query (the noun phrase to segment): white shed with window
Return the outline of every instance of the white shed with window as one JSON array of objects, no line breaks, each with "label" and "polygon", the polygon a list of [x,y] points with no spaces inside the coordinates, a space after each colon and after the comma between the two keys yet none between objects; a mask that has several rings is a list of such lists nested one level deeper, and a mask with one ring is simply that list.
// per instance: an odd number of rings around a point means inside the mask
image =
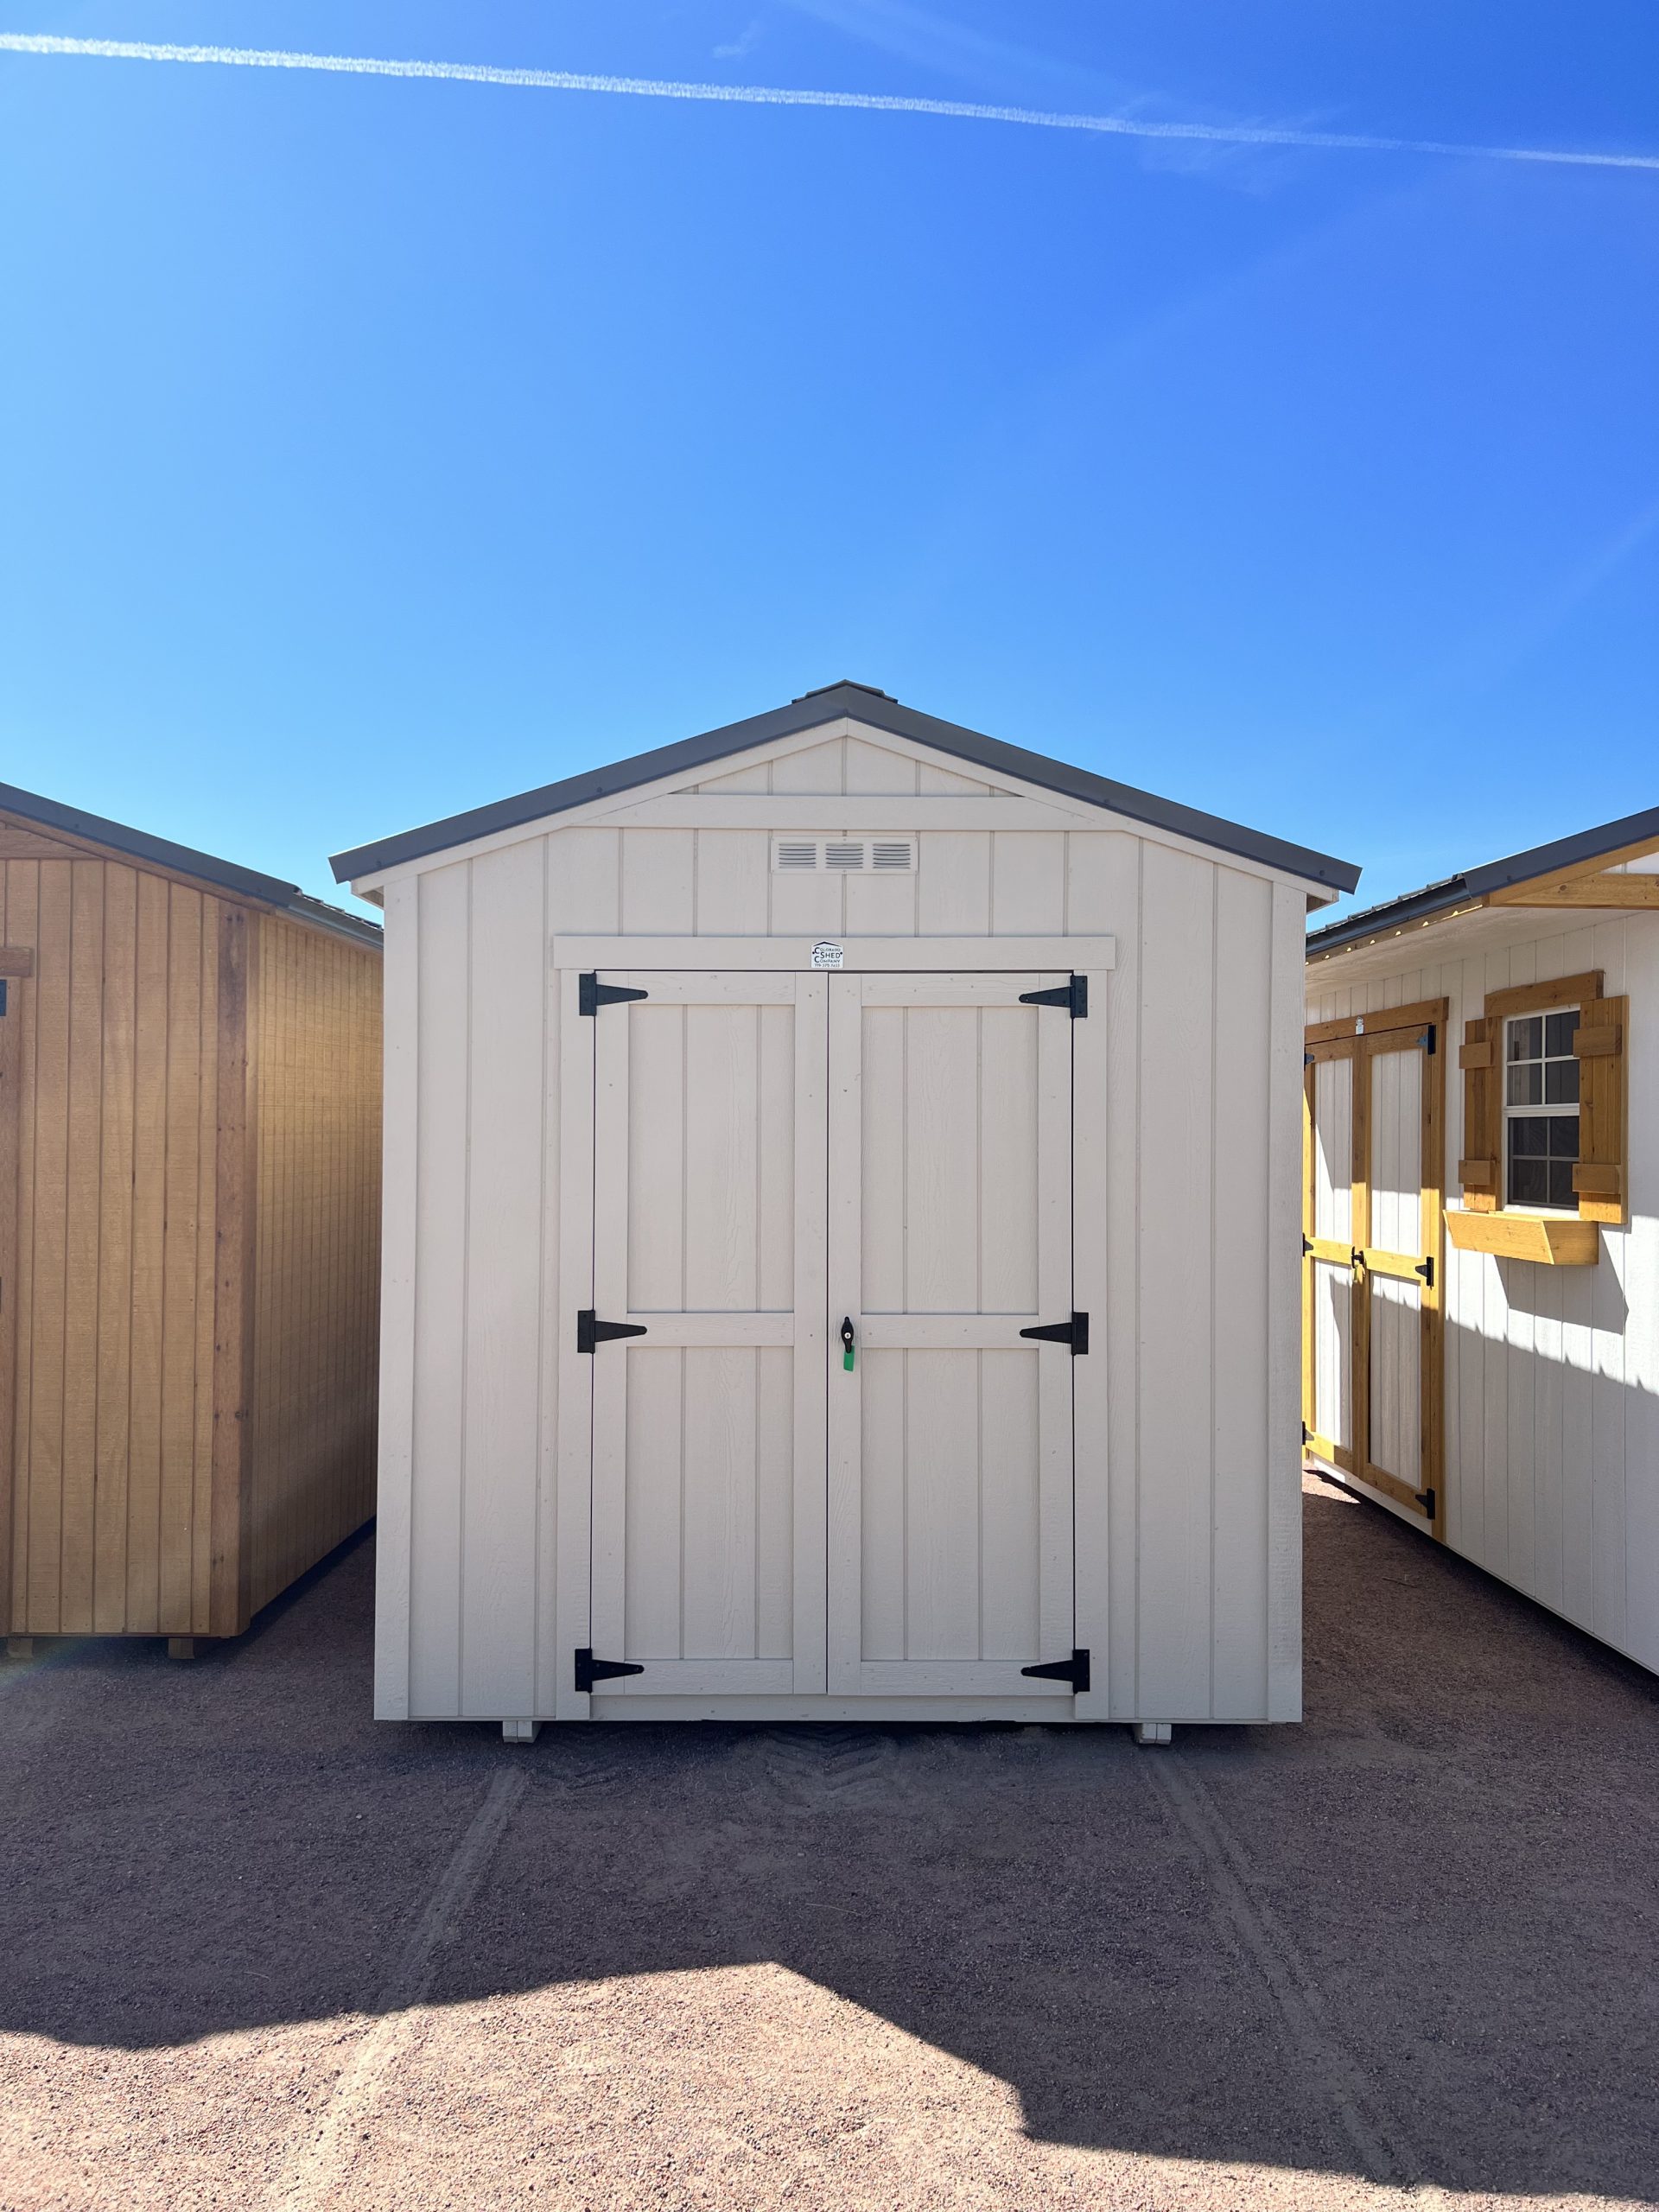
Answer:
[{"label": "white shed with window", "polygon": [[1313,1459],[1476,1562],[1647,1666],[1659,1670],[1659,809],[1489,865],[1324,927],[1308,940],[1304,1421]]},{"label": "white shed with window", "polygon": [[1356,880],[1345,866],[920,714],[845,683],[734,726],[337,858],[335,873],[386,913],[386,1123],[377,1710],[386,1718],[498,1719],[516,1738],[553,1719],[988,1717],[1147,1723],[1294,1719],[1300,1711],[1296,1264],[1304,917]]}]

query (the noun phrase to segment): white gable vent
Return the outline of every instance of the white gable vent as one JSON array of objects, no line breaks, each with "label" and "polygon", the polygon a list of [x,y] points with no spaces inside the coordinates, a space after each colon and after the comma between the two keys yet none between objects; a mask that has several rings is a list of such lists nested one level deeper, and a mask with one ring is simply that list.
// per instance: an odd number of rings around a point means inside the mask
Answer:
[{"label": "white gable vent", "polygon": [[914,839],[906,837],[845,838],[800,838],[780,836],[773,841],[772,866],[777,873],[827,872],[840,874],[853,873],[912,873],[915,867]]}]

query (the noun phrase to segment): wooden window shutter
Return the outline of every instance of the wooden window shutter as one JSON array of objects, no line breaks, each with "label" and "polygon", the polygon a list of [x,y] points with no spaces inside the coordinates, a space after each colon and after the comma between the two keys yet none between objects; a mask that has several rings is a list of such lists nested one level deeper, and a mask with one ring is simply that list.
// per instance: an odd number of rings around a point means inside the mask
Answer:
[{"label": "wooden window shutter", "polygon": [[1580,1063],[1580,1162],[1573,1173],[1580,1218],[1617,1225],[1624,1220],[1626,1188],[1624,1039],[1628,1018],[1628,997],[1587,1000],[1581,1007],[1574,1050]]},{"label": "wooden window shutter", "polygon": [[1464,1156],[1458,1164],[1465,1207],[1471,1211],[1497,1211],[1500,1206],[1502,1182],[1500,1086],[1502,1073],[1497,1044],[1503,1033],[1503,1019],[1480,1017],[1465,1021],[1459,1064],[1464,1077]]}]

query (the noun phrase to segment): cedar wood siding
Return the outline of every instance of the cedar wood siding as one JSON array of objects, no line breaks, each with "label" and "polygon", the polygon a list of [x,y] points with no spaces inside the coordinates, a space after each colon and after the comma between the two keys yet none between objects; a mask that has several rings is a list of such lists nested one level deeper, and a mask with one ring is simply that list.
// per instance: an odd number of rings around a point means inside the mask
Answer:
[{"label": "cedar wood siding", "polygon": [[[249,1612],[367,1516],[372,1442],[374,1217],[378,1180],[378,950],[276,918],[181,878],[0,818],[0,944],[11,957],[0,1112],[0,1603],[10,1634],[230,1634],[245,1626]],[[256,1376],[259,1450],[248,1451],[249,1384]],[[325,1338],[332,1347],[326,1399],[314,1363]],[[276,1067],[271,1099],[260,1101],[260,1052]],[[276,1010],[262,997],[262,972],[276,977]],[[257,1196],[262,1160],[276,1195]]]}]

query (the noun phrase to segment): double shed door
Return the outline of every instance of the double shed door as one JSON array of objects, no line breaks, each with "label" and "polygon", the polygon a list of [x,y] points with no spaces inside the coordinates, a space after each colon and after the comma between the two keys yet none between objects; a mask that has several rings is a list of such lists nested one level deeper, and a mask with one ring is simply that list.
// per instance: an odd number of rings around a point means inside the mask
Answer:
[{"label": "double shed door", "polygon": [[1308,1447],[1316,1456],[1363,1481],[1438,1529],[1441,1519],[1441,1179],[1445,1002],[1437,1001],[1315,1027],[1305,1046],[1304,1424]]},{"label": "double shed door", "polygon": [[1024,1666],[1067,1660],[1072,1649],[1072,1389],[1070,1346],[1020,1333],[1070,1321],[1071,1308],[1071,1022],[1064,1008],[1021,1004],[1022,995],[1065,987],[1065,975],[698,974],[650,971],[601,979],[641,997],[601,1006],[596,1020],[591,1647],[598,1659],[640,1669],[600,1683],[607,1695],[1070,1696],[1069,1682],[1022,1675]]}]

